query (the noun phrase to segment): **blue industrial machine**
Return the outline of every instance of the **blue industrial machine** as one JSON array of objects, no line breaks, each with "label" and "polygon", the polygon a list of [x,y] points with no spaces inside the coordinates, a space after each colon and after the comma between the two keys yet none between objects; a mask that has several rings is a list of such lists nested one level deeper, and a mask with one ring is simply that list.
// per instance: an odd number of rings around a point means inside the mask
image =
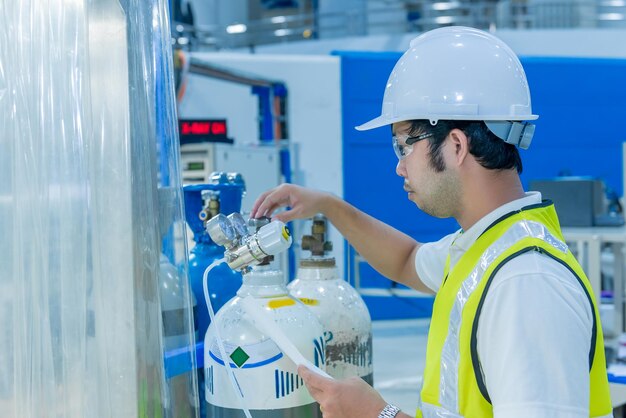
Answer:
[{"label": "blue industrial machine", "polygon": [[[191,249],[189,259],[189,278],[192,291],[198,301],[204,300],[202,280],[204,271],[215,260],[223,257],[223,248],[213,242],[205,229],[205,222],[219,213],[227,215],[236,212],[240,212],[242,199],[245,189],[244,179],[238,173],[212,173],[209,184],[201,184],[184,186],[185,212],[186,220],[194,235],[195,246]],[[242,282],[241,274],[235,272],[226,266],[217,266],[213,273],[210,290],[211,302],[216,311],[229,300],[234,297]],[[203,338],[210,322],[208,311],[204,303],[198,303],[195,317],[199,338]]]}]

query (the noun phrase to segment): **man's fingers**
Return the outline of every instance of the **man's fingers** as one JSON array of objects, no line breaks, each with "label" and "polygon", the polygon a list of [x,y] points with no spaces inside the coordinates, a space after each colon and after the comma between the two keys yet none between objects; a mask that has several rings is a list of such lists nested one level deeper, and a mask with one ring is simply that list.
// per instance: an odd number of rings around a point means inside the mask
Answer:
[{"label": "man's fingers", "polygon": [[[308,369],[307,367],[300,365],[298,368],[298,373],[302,378],[310,391],[316,391],[322,393],[329,390],[333,382],[333,380],[326,377],[320,375]],[[316,397],[312,392],[310,393]]]},{"label": "man's fingers", "polygon": [[283,206],[287,206],[289,202],[289,196],[280,196],[280,193],[274,192],[266,196],[262,203],[258,206],[255,216],[256,218],[264,216],[271,217],[271,214],[277,209]]},{"label": "man's fingers", "polygon": [[[275,208],[279,205],[277,197],[275,195],[275,191],[273,191],[264,196],[264,197],[256,209],[256,212],[253,217],[258,218],[265,216],[269,217]],[[252,212],[251,215],[252,218]]]},{"label": "man's fingers", "polygon": [[257,218],[262,217],[264,216],[269,218],[273,218],[272,215],[275,211],[284,205],[280,203],[275,202],[271,202],[268,200],[266,200],[265,206],[261,206],[258,211],[257,214]]}]

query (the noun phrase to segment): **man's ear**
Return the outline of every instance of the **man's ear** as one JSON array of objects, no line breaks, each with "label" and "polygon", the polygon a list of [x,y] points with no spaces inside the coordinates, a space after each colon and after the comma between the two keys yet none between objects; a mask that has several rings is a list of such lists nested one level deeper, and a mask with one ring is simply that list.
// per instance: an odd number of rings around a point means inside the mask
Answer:
[{"label": "man's ear", "polygon": [[451,149],[453,154],[454,162],[458,166],[462,165],[468,156],[469,154],[469,149],[470,145],[468,136],[461,130],[456,128],[450,131],[449,136],[450,144],[452,145]]}]

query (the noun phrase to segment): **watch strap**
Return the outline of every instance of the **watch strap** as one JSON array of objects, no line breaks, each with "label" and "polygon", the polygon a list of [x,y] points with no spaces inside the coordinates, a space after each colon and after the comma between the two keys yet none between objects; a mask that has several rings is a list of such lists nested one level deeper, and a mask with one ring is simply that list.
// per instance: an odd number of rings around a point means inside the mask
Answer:
[{"label": "watch strap", "polygon": [[399,408],[391,404],[387,404],[381,412],[378,417],[379,418],[392,418],[396,417],[396,416],[400,410]]}]

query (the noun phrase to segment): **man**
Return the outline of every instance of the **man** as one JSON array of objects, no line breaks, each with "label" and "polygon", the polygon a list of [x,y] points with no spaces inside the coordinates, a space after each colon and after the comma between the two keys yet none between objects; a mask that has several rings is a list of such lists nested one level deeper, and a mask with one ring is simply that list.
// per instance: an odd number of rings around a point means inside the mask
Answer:
[{"label": "man", "polygon": [[[534,131],[530,94],[523,68],[514,53],[502,41],[487,33],[469,28],[451,27],[429,31],[414,40],[389,77],[380,116],[356,129],[370,129],[391,124],[394,148],[399,160],[396,170],[411,201],[433,217],[455,217],[462,229],[434,243],[422,244],[331,195],[286,184],[260,195],[250,216],[271,215],[278,207],[291,207],[274,217],[284,221],[324,213],[365,259],[383,275],[418,290],[436,293],[427,349],[426,363],[417,417],[567,417],[612,416],[599,315],[588,279],[565,245],[553,205],[536,193],[524,193],[519,176],[523,167],[517,147],[528,148]],[[299,370],[313,397],[320,403],[324,418],[408,417],[359,379],[335,381],[318,376],[302,366]]]}]

